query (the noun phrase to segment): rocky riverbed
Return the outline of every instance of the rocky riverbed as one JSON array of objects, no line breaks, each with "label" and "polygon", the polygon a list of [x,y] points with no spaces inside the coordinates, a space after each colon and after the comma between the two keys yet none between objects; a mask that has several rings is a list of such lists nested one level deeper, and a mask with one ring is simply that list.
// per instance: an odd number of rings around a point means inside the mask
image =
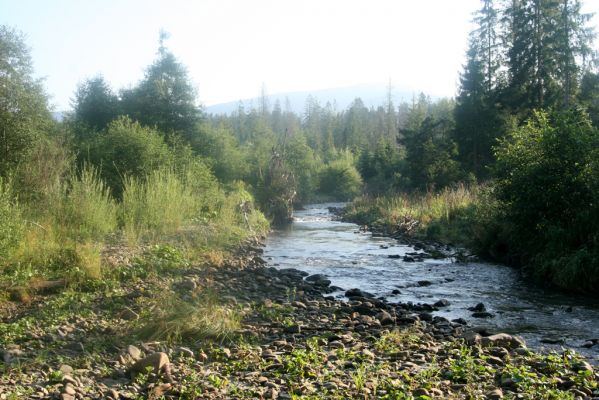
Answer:
[{"label": "rocky riverbed", "polygon": [[[295,269],[279,269],[265,266],[259,241],[246,244],[234,257],[218,265],[184,265],[158,277],[147,277],[131,280],[127,284],[40,296],[27,305],[6,305],[2,308],[0,399],[30,398],[35,399],[223,399],[236,398],[259,399],[332,399],[527,398],[586,399],[599,398],[597,386],[599,375],[587,361],[570,351],[545,355],[530,352],[520,338],[507,334],[474,331],[462,320],[451,321],[430,313],[445,304],[421,305],[388,302],[374,298],[358,289],[348,290],[343,300],[329,296],[336,290],[325,276],[312,276]],[[172,326],[152,323],[161,318],[150,300],[168,294],[191,306],[201,293],[208,293],[241,318],[234,333],[225,337],[201,338],[177,333]],[[173,331],[165,340],[150,340],[154,335],[148,329]]]}]

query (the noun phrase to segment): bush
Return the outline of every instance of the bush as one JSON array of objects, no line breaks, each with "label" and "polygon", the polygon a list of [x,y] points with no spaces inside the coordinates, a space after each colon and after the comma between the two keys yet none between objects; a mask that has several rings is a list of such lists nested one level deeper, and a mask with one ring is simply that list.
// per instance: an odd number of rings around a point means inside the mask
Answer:
[{"label": "bush", "polygon": [[163,138],[157,131],[144,127],[126,117],[122,117],[109,124],[107,131],[96,139],[92,144],[89,151],[88,158],[100,172],[102,177],[110,188],[114,196],[120,199],[124,189],[124,177],[139,179],[151,174],[155,171],[171,164],[173,160],[173,155]]},{"label": "bush", "polygon": [[510,136],[502,141],[496,151],[497,163],[494,172],[497,179],[495,192],[501,206],[504,217],[503,224],[511,227],[504,230],[511,235],[504,239],[509,245],[509,250],[520,262],[529,264],[531,271],[541,279],[552,281],[558,285],[570,289],[589,290],[599,287],[599,167],[599,131],[593,127],[587,117],[577,110],[564,113],[547,114],[539,112],[524,126],[513,131]]},{"label": "bush", "polygon": [[330,162],[320,173],[319,180],[319,189],[321,193],[328,195],[337,200],[349,200],[357,195],[360,191],[362,184],[362,178],[352,162],[346,159],[341,159]]}]

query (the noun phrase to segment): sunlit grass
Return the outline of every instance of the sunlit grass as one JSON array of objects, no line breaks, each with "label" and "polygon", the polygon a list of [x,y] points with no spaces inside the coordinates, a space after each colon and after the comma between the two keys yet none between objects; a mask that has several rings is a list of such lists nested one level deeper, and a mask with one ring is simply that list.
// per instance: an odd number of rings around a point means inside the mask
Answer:
[{"label": "sunlit grass", "polygon": [[431,192],[424,194],[397,194],[378,197],[363,196],[352,202],[348,208],[349,217],[359,223],[364,224],[381,226],[392,232],[398,230],[402,231],[410,230],[402,233],[421,235],[426,235],[434,239],[444,240],[467,241],[466,230],[469,219],[473,218],[473,209],[479,205],[481,198],[481,188],[474,186],[459,185],[451,188],[447,188],[440,192]]}]

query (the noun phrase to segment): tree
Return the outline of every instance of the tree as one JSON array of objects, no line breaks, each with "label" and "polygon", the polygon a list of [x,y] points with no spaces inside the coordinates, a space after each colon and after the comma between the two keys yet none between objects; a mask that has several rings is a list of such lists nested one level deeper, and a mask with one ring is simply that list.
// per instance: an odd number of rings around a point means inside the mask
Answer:
[{"label": "tree", "polygon": [[508,226],[506,240],[511,254],[516,256],[521,263],[528,265],[532,272],[542,279],[570,289],[596,290],[599,285],[599,245],[597,233],[599,228],[599,131],[593,127],[585,115],[577,110],[550,114],[538,112],[523,126],[516,129],[503,139],[497,149],[497,162],[494,168],[496,180],[494,192],[501,205],[504,225]]},{"label": "tree", "polygon": [[599,73],[595,73],[588,71],[582,78],[579,100],[587,109],[593,124],[597,127],[599,127]]},{"label": "tree", "polygon": [[47,99],[40,81],[32,77],[33,70],[31,58],[21,33],[2,25],[0,29],[0,177],[8,175],[13,168],[26,159],[29,153],[52,125],[52,121],[47,104]]},{"label": "tree", "polygon": [[592,29],[586,26],[590,16],[581,13],[579,0],[512,0],[512,4],[506,10],[508,25],[506,40],[509,44],[508,57],[509,83],[504,95],[504,100],[513,110],[525,115],[535,108],[556,107],[569,107],[579,79],[580,63],[590,55],[590,44],[594,35]]},{"label": "tree", "polygon": [[90,128],[96,131],[104,130],[110,122],[114,120],[119,114],[119,109],[118,98],[112,91],[110,87],[101,75],[87,80],[78,86],[73,100],[74,116],[75,123],[83,124],[85,128]]},{"label": "tree", "polygon": [[195,126],[202,118],[202,110],[196,103],[196,91],[189,79],[186,69],[164,45],[167,35],[161,31],[158,58],[146,71],[144,79],[135,87],[129,90],[123,90],[121,94],[124,112],[132,118],[144,125],[156,128],[166,134],[176,133],[187,137],[192,133]]}]

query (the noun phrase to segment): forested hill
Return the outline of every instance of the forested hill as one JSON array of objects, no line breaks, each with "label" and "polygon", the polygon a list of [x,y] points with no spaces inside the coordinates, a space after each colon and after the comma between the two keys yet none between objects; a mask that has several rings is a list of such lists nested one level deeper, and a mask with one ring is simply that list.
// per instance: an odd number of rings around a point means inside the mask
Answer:
[{"label": "forested hill", "polygon": [[[297,114],[303,114],[305,106],[310,97],[316,100],[324,106],[328,103],[332,104],[337,111],[343,110],[349,107],[352,102],[357,98],[361,99],[368,108],[377,107],[387,99],[389,90],[389,84],[363,84],[352,86],[317,90],[292,92],[271,94],[267,96],[269,103],[274,107],[278,102],[281,108],[286,109]],[[249,110],[260,103],[260,97],[240,99],[241,100],[205,106],[206,112],[210,114],[230,114],[238,111],[241,102]],[[418,88],[398,87],[391,85],[391,92],[392,100],[397,103],[410,101],[415,96],[419,94]]]}]

